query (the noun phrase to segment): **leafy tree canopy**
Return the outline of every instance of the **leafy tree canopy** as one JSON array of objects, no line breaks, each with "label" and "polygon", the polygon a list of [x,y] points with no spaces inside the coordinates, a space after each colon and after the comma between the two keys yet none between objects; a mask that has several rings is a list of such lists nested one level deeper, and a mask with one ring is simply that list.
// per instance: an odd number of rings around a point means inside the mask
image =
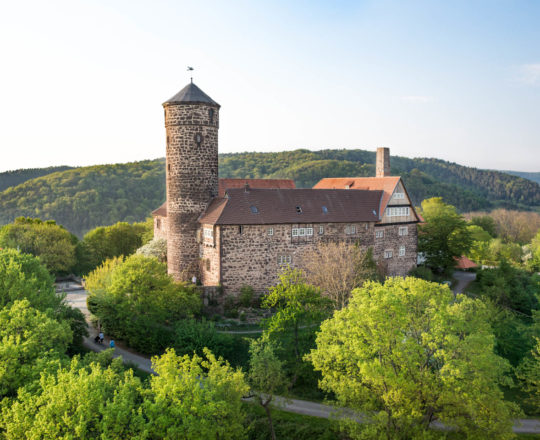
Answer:
[{"label": "leafy tree canopy", "polygon": [[372,282],[355,291],[348,306],[323,323],[317,338],[317,348],[311,351],[309,358],[322,374],[321,386],[326,390],[334,392],[340,405],[362,411],[362,418],[371,422],[361,426],[353,420],[344,423],[353,438],[388,438],[393,439],[430,438],[438,435],[428,429],[431,422],[436,419],[463,432],[469,438],[513,438],[511,428],[515,407],[503,401],[499,385],[508,383],[505,374],[509,369],[509,363],[493,353],[494,339],[487,317],[486,308],[482,302],[460,295],[456,298],[447,286],[412,278],[390,278],[383,284]]},{"label": "leafy tree canopy", "polygon": [[44,222],[39,219],[25,218],[21,217],[16,219],[14,223],[5,226],[0,229],[0,247],[17,249],[39,257],[51,273],[58,274],[69,273],[76,262],[75,247],[77,239],[65,229],[53,221],[48,221]]},{"label": "leafy tree canopy", "polygon": [[455,259],[465,254],[469,249],[471,242],[470,234],[467,229],[465,220],[457,213],[454,207],[443,202],[441,198],[436,197],[429,199],[423,201],[421,212],[425,222],[419,226],[418,250],[423,253],[426,259],[426,264],[432,268],[447,271],[451,269],[455,266]]}]

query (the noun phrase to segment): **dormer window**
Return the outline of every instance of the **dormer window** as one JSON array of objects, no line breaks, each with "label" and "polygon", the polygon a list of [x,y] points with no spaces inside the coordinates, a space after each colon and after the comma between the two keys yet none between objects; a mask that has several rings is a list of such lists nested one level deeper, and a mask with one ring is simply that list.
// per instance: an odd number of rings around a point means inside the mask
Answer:
[{"label": "dormer window", "polygon": [[302,210],[301,206],[296,206],[296,212],[300,214],[301,212],[302,214]]},{"label": "dormer window", "polygon": [[328,208],[326,206],[322,206],[322,212],[325,214],[329,213],[328,212]]},{"label": "dormer window", "polygon": [[255,206],[250,206],[250,209],[253,214],[258,214],[259,212],[257,207]]}]

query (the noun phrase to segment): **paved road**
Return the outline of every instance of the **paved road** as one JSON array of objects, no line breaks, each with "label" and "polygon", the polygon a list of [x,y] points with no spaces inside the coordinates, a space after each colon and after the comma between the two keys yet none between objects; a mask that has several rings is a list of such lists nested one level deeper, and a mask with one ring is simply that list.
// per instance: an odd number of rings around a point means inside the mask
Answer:
[{"label": "paved road", "polygon": [[455,294],[459,293],[463,293],[470,283],[476,279],[476,273],[471,272],[455,271],[453,277],[457,282],[452,289]]},{"label": "paved road", "polygon": [[[279,409],[289,412],[323,418],[329,418],[336,415],[336,408],[332,406],[308,401],[293,399],[287,399],[278,396],[274,399]],[[122,356],[124,362],[132,362],[139,368],[144,371],[155,374],[152,368],[150,359],[133,352],[120,344],[116,345],[114,357]],[[66,301],[74,307],[81,310],[89,322],[90,313],[87,308],[86,302],[87,292],[83,290],[79,291],[66,293]],[[540,434],[540,420],[532,419],[518,419],[513,428],[514,432],[521,433]],[[102,345],[96,344],[94,341],[97,331],[89,324],[89,330],[90,336],[85,338],[84,345],[92,351],[101,351],[107,348],[108,344]],[[433,426],[439,429],[443,428],[441,424],[434,423]],[[345,410],[348,416],[355,416],[352,412]],[[360,421],[363,418],[359,415],[355,417]],[[469,279],[464,288],[473,280]],[[469,273],[459,272],[465,275],[470,275]],[[459,286],[459,282],[456,288],[455,292]]]}]

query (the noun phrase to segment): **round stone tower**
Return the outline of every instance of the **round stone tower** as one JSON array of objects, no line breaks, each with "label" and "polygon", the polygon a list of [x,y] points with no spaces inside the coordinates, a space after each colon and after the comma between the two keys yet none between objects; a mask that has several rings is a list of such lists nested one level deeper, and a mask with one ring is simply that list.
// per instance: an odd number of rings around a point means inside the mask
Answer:
[{"label": "round stone tower", "polygon": [[191,280],[193,276],[199,277],[199,242],[197,236],[198,218],[206,209],[212,198],[218,196],[218,149],[219,105],[192,82],[173,97],[164,103],[166,135],[166,180],[167,202],[167,253],[168,271],[176,280]]}]

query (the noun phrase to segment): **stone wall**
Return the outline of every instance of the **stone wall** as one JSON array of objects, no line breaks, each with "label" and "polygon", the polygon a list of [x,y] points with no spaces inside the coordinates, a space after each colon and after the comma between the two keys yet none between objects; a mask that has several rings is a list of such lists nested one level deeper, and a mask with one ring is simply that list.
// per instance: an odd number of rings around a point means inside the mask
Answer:
[{"label": "stone wall", "polygon": [[[218,195],[218,143],[219,109],[215,106],[203,104],[165,104],[165,120],[167,148],[166,153],[167,221],[168,219],[167,248],[168,271],[177,279],[190,280],[194,274],[199,278],[200,249],[197,239],[198,218],[206,209],[211,199]],[[200,141],[196,138],[201,135]]]},{"label": "stone wall", "polygon": [[159,216],[155,215],[157,216],[154,216],[154,238],[157,239],[167,239],[168,228],[167,223],[167,217]]},{"label": "stone wall", "polygon": [[[241,230],[239,225],[229,226],[220,226],[221,232],[221,282],[224,293],[228,296],[236,296],[243,285],[250,285],[259,293],[267,292],[267,288],[277,283],[279,272],[287,266],[302,268],[304,253],[313,251],[317,244],[322,241],[343,241],[358,242],[366,249],[374,245],[374,223],[326,223],[320,224],[243,225]],[[313,228],[313,236],[292,237],[292,228]],[[346,234],[346,227],[355,226],[355,234]],[[321,235],[319,227],[324,228]]]},{"label": "stone wall", "polygon": [[[375,226],[375,234],[382,231],[383,237],[375,237],[374,252],[373,251],[374,259],[384,265],[387,276],[405,276],[412,268],[416,267],[417,259],[417,223],[405,223],[403,224],[379,225]],[[399,235],[399,227],[407,227],[407,235]],[[405,255],[401,256],[399,250],[403,245],[405,249]],[[393,253],[391,257],[385,259],[385,251]]]},{"label": "stone wall", "polygon": [[[200,232],[200,271],[202,284],[205,286],[218,286],[220,283],[221,264],[220,259],[220,248],[221,232],[219,227],[214,227],[211,225],[203,225]],[[213,233],[213,238],[205,237],[203,232],[205,228],[212,229]]]}]

